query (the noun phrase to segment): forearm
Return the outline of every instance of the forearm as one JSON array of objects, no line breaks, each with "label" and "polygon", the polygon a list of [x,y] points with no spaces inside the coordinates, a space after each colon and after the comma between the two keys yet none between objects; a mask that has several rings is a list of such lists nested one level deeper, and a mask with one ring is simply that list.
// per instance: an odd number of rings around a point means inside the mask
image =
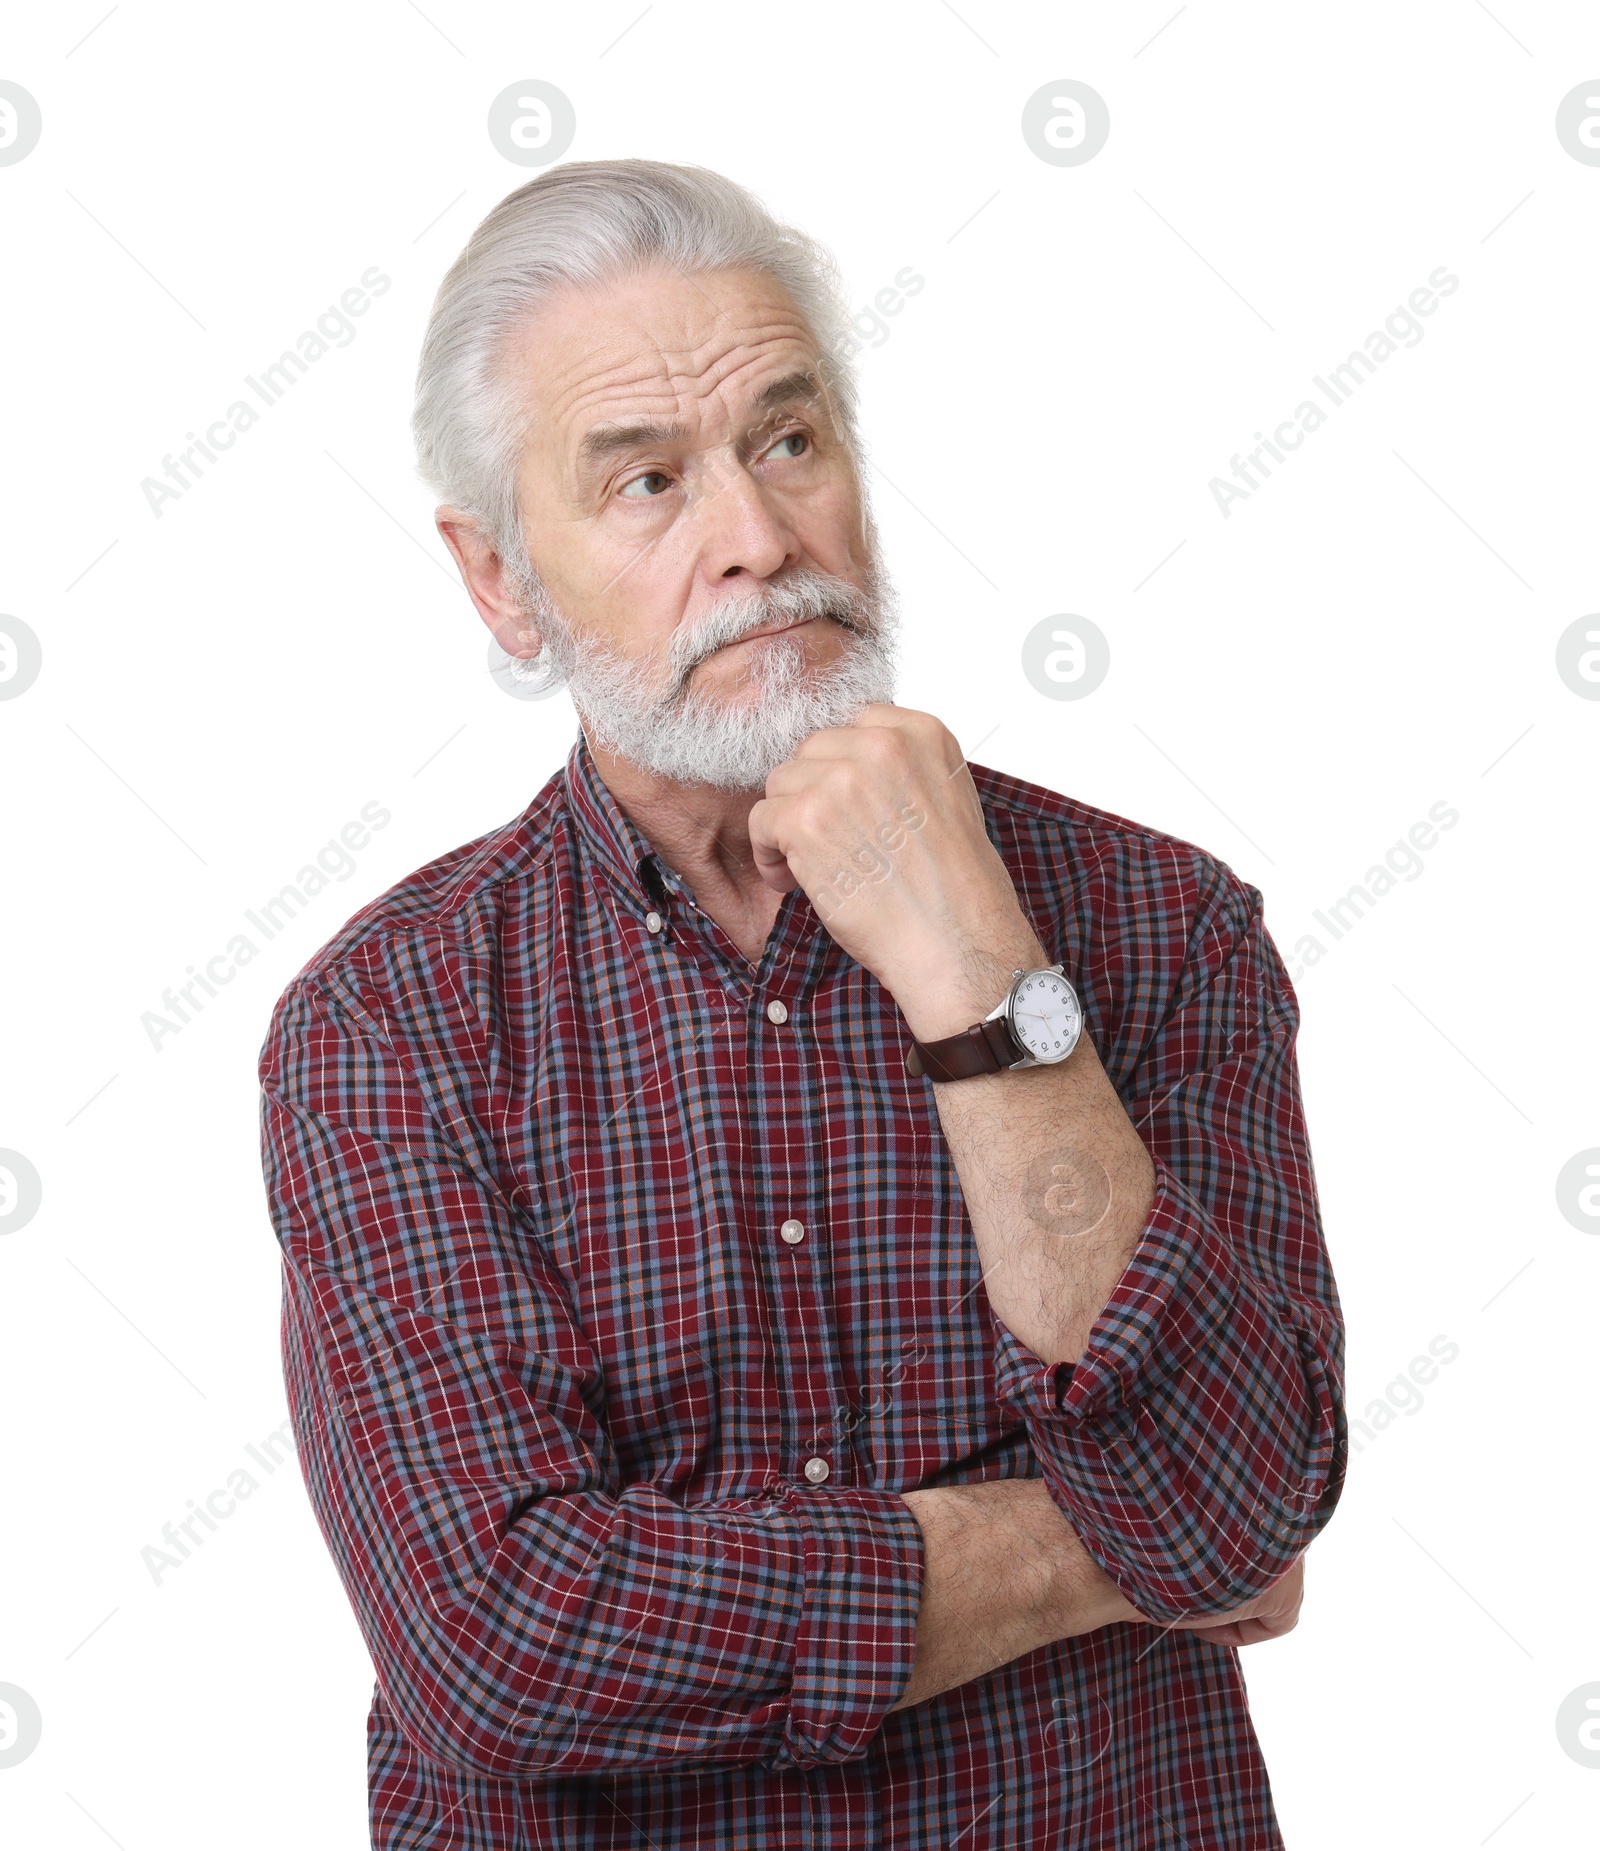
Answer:
[{"label": "forearm", "polygon": [[[1230,1613],[1280,1580],[1329,1516],[1344,1472],[1343,1324],[1320,1225],[1293,1053],[1299,1013],[1289,978],[1264,927],[1260,892],[1174,839],[1148,857],[1128,843],[1102,875],[1063,840],[1055,892],[1021,833],[1003,825],[1030,877],[1021,890],[1001,852],[997,807],[982,800],[953,735],[934,718],[875,703],[850,727],[818,732],[768,778],[768,796],[750,811],[751,839],[765,879],[822,900],[838,870],[883,841],[872,879],[825,915],[833,939],[892,996],[916,1041],[963,1034],[1005,995],[1013,971],[1070,961],[1089,1025],[1066,1061],[932,1085],[946,1148],[958,1177],[996,1330],[996,1396],[1023,1420],[1048,1491],[1125,1592],[1155,1619],[1178,1622]],[[1032,920],[1073,908],[1042,945]],[[882,832],[891,816],[922,818],[915,829]]]},{"label": "forearm", "polygon": [[922,1528],[924,1569],[911,1679],[893,1709],[910,1707],[1055,1641],[1140,1616],[1091,1557],[1039,1478],[927,1489],[903,1494]]},{"label": "forearm", "polygon": [[[1164,1107],[1166,1132],[1147,1148],[1110,1083],[1087,1033],[1066,1062],[935,1085],[935,1097],[975,1237],[989,1303],[1003,1328],[997,1352],[997,1393],[1024,1419],[1049,1492],[1142,1612],[1165,1622],[1227,1615],[1277,1583],[1326,1520],[1342,1469],[1338,1310],[1329,1281],[1319,1299],[1250,1270],[1249,1254],[1302,1253],[1310,1282],[1321,1243],[1287,1034],[1265,1011],[1246,955],[1227,964],[1229,986],[1189,1032],[1194,1064],[1218,1044],[1203,1086]],[[1009,971],[953,965],[908,989],[903,1012],[918,1039],[938,1038],[1004,991]],[[1208,1133],[1191,1173],[1203,1181],[1207,1166],[1239,1196],[1231,1224],[1209,1217],[1172,1167],[1174,1143]],[[997,925],[991,940],[1009,966],[1035,967],[1049,960],[1028,929]],[[1106,1340],[1090,1353],[1088,1336],[1104,1316]]]},{"label": "forearm", "polygon": [[[852,726],[815,733],[767,779],[767,795],[750,811],[751,842],[764,879],[781,888],[801,884],[816,907],[867,844],[879,870],[848,902],[826,903],[827,930],[890,992],[917,1041],[927,1042],[961,1033],[992,1010],[1015,970],[1050,964],[1020,901],[1012,875],[988,835],[984,806],[954,736],[934,718],[879,703],[867,707]],[[974,1228],[990,1302],[999,1318],[1046,1362],[1076,1360],[1136,1246],[1153,1193],[1153,1165],[1084,1032],[1074,1054],[1058,1064],[933,1085],[943,1126]],[[1067,1202],[1089,1203],[1103,1193],[1106,1210],[1088,1220]]]},{"label": "forearm", "polygon": [[[975,1236],[987,1297],[996,1315],[1045,1362],[1075,1361],[1137,1245],[1154,1196],[1154,1166],[1085,1033],[1070,1058],[1056,1064],[934,1084],[935,1099]],[[979,962],[920,989],[902,1004],[912,1031],[924,1041],[955,1032],[988,1011],[1018,968],[1036,968],[1051,961],[1029,929],[1020,925]]]}]

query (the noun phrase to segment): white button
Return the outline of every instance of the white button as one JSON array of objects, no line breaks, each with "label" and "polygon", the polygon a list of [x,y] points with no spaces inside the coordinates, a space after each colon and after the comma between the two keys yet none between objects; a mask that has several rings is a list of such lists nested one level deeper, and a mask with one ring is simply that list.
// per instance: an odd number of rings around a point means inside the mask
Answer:
[{"label": "white button", "polygon": [[827,1461],[820,1457],[814,1457],[806,1461],[803,1469],[805,1478],[812,1484],[821,1484],[830,1476],[830,1467]]},{"label": "white button", "polygon": [[788,1020],[788,1011],[784,1003],[779,1000],[772,1000],[767,1006],[766,1012],[769,1020],[776,1025],[781,1025]]},{"label": "white button", "polygon": [[805,1238],[805,1229],[803,1224],[798,1220],[791,1218],[782,1223],[779,1231],[781,1239],[787,1244],[797,1245]]},{"label": "white button", "polygon": [[645,917],[645,923],[648,931],[653,934],[661,930],[663,921],[660,914],[652,910]]}]

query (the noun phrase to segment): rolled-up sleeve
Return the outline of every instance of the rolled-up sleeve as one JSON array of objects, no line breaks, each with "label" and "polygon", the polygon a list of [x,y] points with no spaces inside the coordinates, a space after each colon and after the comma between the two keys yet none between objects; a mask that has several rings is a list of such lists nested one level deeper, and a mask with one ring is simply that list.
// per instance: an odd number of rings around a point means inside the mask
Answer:
[{"label": "rolled-up sleeve", "polygon": [[1263,923],[1260,894],[1214,863],[1217,879],[1188,939],[1184,968],[1169,1011],[1117,1090],[1154,1163],[1155,1192],[1138,1245],[1076,1361],[1047,1365],[996,1317],[996,1391],[1024,1420],[1049,1488],[1091,1552],[1143,1614],[1164,1621],[1225,1612],[1260,1592],[1288,1569],[1331,1515],[1342,1486],[1348,1441],[1343,1398],[1344,1325],[1321,1222],[1294,1052],[1300,1014],[1290,981]]},{"label": "rolled-up sleeve", "polygon": [[799,1769],[861,1756],[910,1677],[923,1564],[920,1529],[906,1501],[884,1490],[787,1485],[731,1502],[679,1505],[648,1482],[623,1483],[605,1428],[603,1376],[558,1277],[494,1172],[492,1151],[438,1112],[409,1056],[356,985],[326,971],[298,979],[279,1003],[261,1056],[263,1172],[283,1264],[283,1358],[303,1478],[392,1711],[417,1750],[442,1764],[485,1776],[536,1778],[748,1762]]}]

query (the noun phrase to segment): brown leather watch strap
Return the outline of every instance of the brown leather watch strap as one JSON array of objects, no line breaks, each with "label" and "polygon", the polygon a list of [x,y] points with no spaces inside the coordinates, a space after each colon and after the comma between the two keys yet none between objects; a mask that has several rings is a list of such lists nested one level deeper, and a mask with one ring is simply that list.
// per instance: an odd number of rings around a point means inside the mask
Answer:
[{"label": "brown leather watch strap", "polygon": [[925,1074],[935,1082],[952,1081],[1006,1070],[1021,1058],[1013,1044],[1005,1019],[1001,1017],[976,1024],[961,1033],[928,1043],[913,1041],[906,1057],[906,1070],[914,1076]]}]

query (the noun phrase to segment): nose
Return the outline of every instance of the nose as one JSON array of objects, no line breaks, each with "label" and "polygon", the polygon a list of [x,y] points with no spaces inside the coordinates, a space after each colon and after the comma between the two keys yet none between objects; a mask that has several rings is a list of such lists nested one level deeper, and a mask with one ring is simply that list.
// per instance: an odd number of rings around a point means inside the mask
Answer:
[{"label": "nose", "polygon": [[722,452],[704,476],[693,514],[700,545],[699,568],[706,580],[719,585],[747,578],[761,583],[802,559],[802,549],[790,523],[776,509],[758,481],[738,460]]}]

